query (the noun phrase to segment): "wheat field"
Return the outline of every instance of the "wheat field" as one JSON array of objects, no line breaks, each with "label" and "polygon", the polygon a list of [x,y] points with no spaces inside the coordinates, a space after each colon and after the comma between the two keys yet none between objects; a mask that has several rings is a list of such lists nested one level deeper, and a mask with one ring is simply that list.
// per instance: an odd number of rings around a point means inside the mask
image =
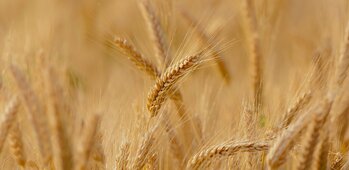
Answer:
[{"label": "wheat field", "polygon": [[0,169],[57,170],[126,170],[236,169],[267,170],[285,169],[349,170],[349,48],[349,0],[343,0],[116,0],[0,0]]}]

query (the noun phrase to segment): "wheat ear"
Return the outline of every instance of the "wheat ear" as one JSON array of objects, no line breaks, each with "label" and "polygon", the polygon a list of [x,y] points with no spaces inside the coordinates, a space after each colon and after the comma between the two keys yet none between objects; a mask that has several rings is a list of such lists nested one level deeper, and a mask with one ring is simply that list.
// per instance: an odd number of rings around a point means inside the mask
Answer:
[{"label": "wheat ear", "polygon": [[18,87],[22,95],[22,97],[26,106],[27,107],[30,114],[30,119],[34,127],[42,158],[43,162],[44,162],[45,166],[47,166],[52,158],[52,153],[49,128],[47,116],[43,109],[43,107],[39,102],[33,90],[25,76],[21,70],[12,64],[10,68],[12,74],[16,81]]},{"label": "wheat ear", "polygon": [[20,168],[21,167],[23,170],[25,167],[26,161],[26,157],[23,146],[23,143],[21,131],[20,131],[18,123],[17,123],[15,124],[14,124],[9,134],[9,138],[10,150],[14,159]]},{"label": "wheat ear", "polygon": [[327,119],[328,114],[331,108],[332,103],[328,103],[326,102],[322,107],[317,113],[313,114],[313,119],[311,123],[308,128],[308,132],[307,135],[304,140],[304,146],[300,156],[300,161],[297,167],[298,170],[305,170],[311,168],[311,167],[313,160],[313,156],[315,149],[316,144],[317,144],[320,133],[324,124]]},{"label": "wheat ear", "polygon": [[18,110],[19,104],[17,98],[18,97],[14,97],[9,103],[4,110],[0,124],[0,154],[2,150],[6,139],[8,134],[16,119],[16,115]]},{"label": "wheat ear", "polygon": [[158,153],[153,153],[148,159],[148,163],[149,167],[146,169],[153,170],[159,170],[159,157]]},{"label": "wheat ear", "polygon": [[340,87],[343,83],[347,75],[347,73],[349,66],[349,21],[348,24],[346,28],[345,38],[342,45],[341,50],[340,56],[339,60],[340,59],[337,69],[337,77],[336,82],[338,87]]},{"label": "wheat ear", "polygon": [[246,33],[248,39],[249,45],[249,49],[251,73],[251,84],[253,101],[255,102],[256,108],[257,106],[258,108],[261,103],[262,92],[263,88],[262,83],[262,53],[261,48],[259,43],[260,40],[257,25],[256,17],[254,8],[254,4],[251,2],[254,0],[243,0],[242,3],[242,9],[246,27],[247,32]]},{"label": "wheat ear", "polygon": [[168,49],[165,37],[164,31],[162,27],[158,17],[149,0],[140,0],[140,5],[142,13],[145,19],[148,26],[149,33],[153,41],[157,61],[161,69],[159,70],[161,70],[166,67],[166,64],[169,63],[168,60],[169,57],[165,57],[168,55]]},{"label": "wheat ear", "polygon": [[177,134],[175,133],[172,125],[169,118],[168,118],[166,114],[167,113],[163,114],[162,122],[165,128],[164,128],[167,134],[169,139],[171,152],[176,160],[179,161],[176,163],[180,165],[180,164],[183,160],[184,155],[182,143],[180,141]]},{"label": "wheat ear", "polygon": [[49,109],[51,121],[50,120],[52,134],[54,142],[52,146],[56,148],[55,150],[57,155],[58,162],[58,166],[60,169],[69,170],[73,169],[74,165],[72,149],[72,142],[69,137],[67,129],[64,126],[65,122],[62,120],[64,119],[62,114],[66,113],[67,110],[63,108],[61,103],[62,97],[60,96],[62,91],[55,79],[57,77],[52,70],[51,66],[48,66],[45,72],[44,71],[48,86],[47,88],[48,90],[48,95]]},{"label": "wheat ear", "polygon": [[282,133],[277,139],[271,147],[267,155],[267,164],[269,168],[270,169],[274,169],[280,166],[284,163],[287,152],[288,151],[292,148],[294,140],[307,125],[311,120],[311,114],[305,114],[303,115],[297,119],[297,121],[290,125],[289,128],[285,129]]},{"label": "wheat ear", "polygon": [[205,149],[201,151],[196,154],[189,160],[188,164],[188,168],[192,168],[195,169],[199,168],[205,161],[209,161],[211,159],[215,157],[220,157],[231,156],[238,152],[248,152],[265,151],[269,149],[269,145],[268,142],[261,141],[257,142],[253,141],[247,141],[242,142],[235,142],[225,143],[218,145],[213,146],[207,149]]},{"label": "wheat ear", "polygon": [[345,162],[344,163],[344,158],[342,154],[340,153],[336,153],[334,158],[332,162],[331,161],[331,165],[330,168],[334,170],[340,170],[343,166]]},{"label": "wheat ear", "polygon": [[154,134],[154,133],[158,126],[156,124],[156,126],[149,130],[143,137],[141,145],[139,146],[136,154],[135,159],[132,165],[132,169],[137,170],[141,170],[144,166],[148,157],[152,147],[155,141]]},{"label": "wheat ear", "polygon": [[308,104],[311,99],[312,96],[310,91],[307,92],[300,96],[298,98],[292,106],[290,107],[289,108],[285,114],[280,128],[278,129],[283,129],[290,125],[297,114],[300,111]]},{"label": "wheat ear", "polygon": [[323,131],[320,136],[320,143],[319,141],[316,147],[316,152],[314,152],[314,156],[313,161],[314,159],[313,169],[320,170],[326,170],[328,166],[328,156],[330,144],[329,145],[329,140],[328,131]]},{"label": "wheat ear", "polygon": [[135,49],[132,44],[128,43],[126,39],[115,37],[113,41],[113,44],[123,53],[127,56],[128,56],[129,60],[133,62],[138,68],[148,74],[151,78],[155,80],[159,75],[159,74],[155,66],[153,66],[150,62],[146,60],[144,56]]},{"label": "wheat ear", "polygon": [[120,149],[120,154],[118,155],[116,163],[117,169],[123,170],[127,170],[128,169],[128,165],[130,152],[130,144],[129,142],[125,142],[124,145],[123,143]]},{"label": "wheat ear", "polygon": [[[183,17],[189,24],[194,30],[198,36],[200,40],[203,45],[208,45],[213,44],[212,40],[210,39],[208,35],[203,28],[192,16],[188,13],[184,11],[181,11],[181,13]],[[231,80],[231,76],[227,68],[223,59],[219,54],[218,50],[212,46],[211,47],[212,53],[213,55],[219,72],[224,79],[226,83],[229,83]]]},{"label": "wheat ear", "polygon": [[204,52],[201,52],[195,55],[189,56],[181,60],[176,64],[168,68],[161,77],[157,79],[157,81],[155,85],[151,90],[148,96],[147,107],[150,112],[152,117],[157,116],[158,112],[170,91],[171,91],[173,86],[175,85],[177,81],[190,71],[200,63],[200,57],[202,57],[203,53]]},{"label": "wheat ear", "polygon": [[85,130],[82,132],[81,139],[81,143],[77,149],[78,149],[77,152],[78,157],[76,168],[78,170],[83,170],[87,169],[87,166],[88,160],[92,151],[95,140],[94,138],[95,138],[97,132],[98,126],[100,122],[100,115],[98,114],[93,114],[87,121],[86,126],[87,126]]},{"label": "wheat ear", "polygon": [[[135,50],[135,48],[124,39],[120,38],[115,38],[114,42],[120,51],[124,51],[125,56],[126,55],[130,57],[127,57],[141,70],[147,73],[147,75],[151,78],[155,80],[156,78],[160,76],[160,74],[153,65],[145,59],[143,55]],[[177,109],[178,116],[183,120],[188,120],[188,116],[186,114],[186,109],[182,98],[182,94],[177,90],[172,90],[168,93],[170,93],[170,97]],[[184,126],[185,130],[192,129],[192,128],[190,124],[190,121],[185,121]],[[187,133],[191,134],[190,132]]]}]

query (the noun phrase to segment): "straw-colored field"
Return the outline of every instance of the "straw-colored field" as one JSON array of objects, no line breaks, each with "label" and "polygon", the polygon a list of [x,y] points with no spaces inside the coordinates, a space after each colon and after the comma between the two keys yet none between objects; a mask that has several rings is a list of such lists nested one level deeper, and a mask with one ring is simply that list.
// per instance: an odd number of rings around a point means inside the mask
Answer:
[{"label": "straw-colored field", "polygon": [[132,0],[0,0],[0,169],[61,170],[100,170],[215,169],[250,169],[345,170],[349,169],[349,67],[349,0]]}]

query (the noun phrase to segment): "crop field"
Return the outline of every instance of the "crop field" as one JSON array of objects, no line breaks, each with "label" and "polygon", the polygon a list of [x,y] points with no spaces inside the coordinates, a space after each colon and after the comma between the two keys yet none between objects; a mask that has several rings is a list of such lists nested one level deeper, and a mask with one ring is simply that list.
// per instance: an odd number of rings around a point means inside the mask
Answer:
[{"label": "crop field", "polygon": [[11,170],[206,170],[349,170],[349,75],[349,0],[0,0],[0,169]]}]

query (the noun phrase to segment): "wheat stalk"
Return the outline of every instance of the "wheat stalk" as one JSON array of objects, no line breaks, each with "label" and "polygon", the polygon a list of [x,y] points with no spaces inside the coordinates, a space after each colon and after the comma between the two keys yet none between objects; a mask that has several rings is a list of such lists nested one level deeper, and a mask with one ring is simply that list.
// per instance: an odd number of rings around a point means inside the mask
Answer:
[{"label": "wheat stalk", "polygon": [[269,149],[269,145],[268,142],[262,141],[256,141],[258,142],[252,141],[247,141],[241,142],[237,141],[239,142],[233,142],[225,143],[213,146],[207,149],[205,149],[201,151],[196,154],[189,160],[188,164],[188,168],[198,169],[205,161],[209,161],[215,157],[224,157],[231,156],[237,153],[238,152],[248,152],[265,151]]}]

